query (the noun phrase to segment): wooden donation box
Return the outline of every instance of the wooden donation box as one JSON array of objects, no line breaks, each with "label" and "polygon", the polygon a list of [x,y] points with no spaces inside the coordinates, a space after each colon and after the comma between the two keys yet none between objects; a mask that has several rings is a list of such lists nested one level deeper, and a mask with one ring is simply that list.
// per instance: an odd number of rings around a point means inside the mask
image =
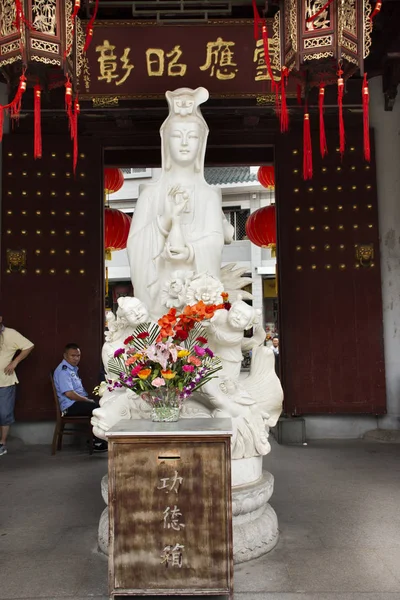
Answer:
[{"label": "wooden donation box", "polygon": [[142,420],[121,421],[107,433],[109,444],[109,512],[110,534],[109,561],[110,598],[139,595],[233,595],[233,574],[230,449],[232,426],[230,419],[183,419],[175,423],[159,423]]}]

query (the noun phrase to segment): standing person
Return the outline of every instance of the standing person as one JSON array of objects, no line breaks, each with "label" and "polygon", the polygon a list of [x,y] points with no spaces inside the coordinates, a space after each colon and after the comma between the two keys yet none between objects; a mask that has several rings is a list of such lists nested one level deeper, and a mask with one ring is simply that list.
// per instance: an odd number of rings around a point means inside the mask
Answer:
[{"label": "standing person", "polygon": [[33,343],[19,333],[14,329],[5,327],[2,320],[2,316],[0,316],[0,428],[1,432],[0,443],[0,456],[7,454],[6,443],[11,423],[14,423],[14,411],[16,392],[16,386],[18,379],[15,371],[18,364],[27,357],[34,347]]},{"label": "standing person", "polygon": [[[53,379],[62,413],[71,416],[91,416],[94,409],[99,408],[99,403],[89,398],[87,393],[78,374],[78,367],[81,357],[81,352],[78,345],[74,343],[68,343],[64,349],[63,359],[54,372]],[[107,443],[95,437],[94,444],[94,450],[102,452],[107,450]]]},{"label": "standing person", "polygon": [[279,378],[279,339],[277,335],[274,335],[272,339],[272,349],[274,353],[275,357],[275,371]]}]

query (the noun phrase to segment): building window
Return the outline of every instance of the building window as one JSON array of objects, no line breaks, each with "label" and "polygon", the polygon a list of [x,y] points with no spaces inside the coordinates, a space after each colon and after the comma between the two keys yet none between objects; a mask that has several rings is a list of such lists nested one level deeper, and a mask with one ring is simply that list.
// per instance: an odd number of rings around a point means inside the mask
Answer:
[{"label": "building window", "polygon": [[250,209],[224,208],[223,212],[225,216],[229,223],[233,226],[234,230],[233,240],[236,241],[242,240],[246,238],[245,225],[248,218],[250,214]]},{"label": "building window", "polygon": [[124,179],[133,179],[150,178],[152,175],[152,169],[150,168],[141,167],[139,168],[121,168],[122,171],[124,175]]}]

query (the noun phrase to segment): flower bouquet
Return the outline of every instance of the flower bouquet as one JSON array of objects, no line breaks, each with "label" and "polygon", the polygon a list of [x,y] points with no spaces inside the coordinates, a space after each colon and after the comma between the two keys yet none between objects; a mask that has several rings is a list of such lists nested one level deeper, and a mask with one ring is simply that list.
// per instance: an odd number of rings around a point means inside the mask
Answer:
[{"label": "flower bouquet", "polygon": [[124,340],[124,346],[116,350],[108,365],[109,371],[118,376],[115,381],[109,380],[110,390],[122,387],[132,390],[152,406],[152,421],[174,421],[178,420],[182,402],[212,378],[222,367],[220,361],[210,349],[201,322],[212,318],[216,311],[225,308],[224,304],[216,305],[207,305],[201,301],[192,306],[185,306],[179,315],[176,308],[171,308],[168,313],[159,319],[157,324],[143,324],[138,326],[133,334]]}]

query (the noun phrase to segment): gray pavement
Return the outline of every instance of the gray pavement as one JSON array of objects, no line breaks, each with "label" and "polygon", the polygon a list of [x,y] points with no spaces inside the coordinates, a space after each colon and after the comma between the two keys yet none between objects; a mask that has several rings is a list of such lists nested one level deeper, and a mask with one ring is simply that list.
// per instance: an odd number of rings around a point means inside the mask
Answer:
[{"label": "gray pavement", "polygon": [[[316,442],[301,447],[273,445],[272,453],[265,458],[265,467],[275,475],[275,490],[271,502],[278,515],[281,534],[277,548],[265,557],[235,567],[235,600],[400,600],[400,444],[358,441]],[[67,599],[82,600],[107,600],[107,559],[97,552],[97,524],[104,506],[100,492],[100,480],[107,468],[106,455],[90,455],[78,448],[67,448],[52,458],[49,447],[24,445],[13,439],[9,446],[9,454],[0,458],[0,599],[5,600]]]}]

